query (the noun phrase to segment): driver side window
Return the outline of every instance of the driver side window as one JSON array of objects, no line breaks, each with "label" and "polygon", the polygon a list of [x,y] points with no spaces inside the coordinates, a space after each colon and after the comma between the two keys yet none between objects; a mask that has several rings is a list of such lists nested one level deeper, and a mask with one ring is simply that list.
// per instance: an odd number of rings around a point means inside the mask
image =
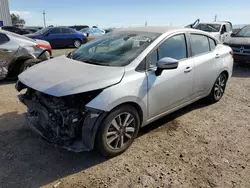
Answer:
[{"label": "driver side window", "polygon": [[179,34],[169,38],[160,45],[157,49],[153,51],[149,57],[149,66],[151,67],[155,67],[158,60],[159,60],[165,57],[169,57],[173,58],[177,60],[181,60],[187,58],[187,52],[186,39],[184,34]]}]

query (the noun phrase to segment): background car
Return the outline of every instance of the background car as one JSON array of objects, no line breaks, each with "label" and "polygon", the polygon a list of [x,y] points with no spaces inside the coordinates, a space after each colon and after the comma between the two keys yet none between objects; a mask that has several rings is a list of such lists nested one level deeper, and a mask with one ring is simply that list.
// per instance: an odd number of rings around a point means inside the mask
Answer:
[{"label": "background car", "polygon": [[234,60],[237,62],[243,63],[250,62],[250,25],[247,25],[238,31],[238,32],[231,34],[231,38],[223,44],[230,46],[233,50],[234,56]]},{"label": "background car", "polygon": [[29,31],[30,34],[34,33],[42,29],[43,27],[27,26],[23,28],[25,28],[28,32]]},{"label": "background car", "polygon": [[198,19],[192,24],[190,24],[186,26],[187,28],[189,27],[194,29],[198,29],[203,31],[208,32],[214,36],[216,38],[222,42],[227,41],[230,37],[233,31],[232,23],[227,21],[223,21],[207,22],[200,22],[200,20]]},{"label": "background car", "polygon": [[51,44],[52,48],[60,48],[64,47],[73,46],[77,48],[81,46],[81,44],[83,44],[87,42],[87,37],[82,33],[70,28],[64,27],[46,27],[33,34],[25,35],[33,39],[39,39],[47,41]]},{"label": "background car", "polygon": [[47,60],[51,57],[52,53],[50,44],[46,41],[38,40],[34,40],[17,34],[5,31],[0,31],[0,78],[1,80],[7,77],[7,78],[11,78],[16,76],[20,73],[27,69],[27,67],[29,67],[42,61]]},{"label": "background car", "polygon": [[21,94],[19,98],[28,108],[27,123],[41,135],[54,143],[58,143],[69,150],[77,151],[90,150],[95,147],[103,156],[114,156],[122,153],[130,146],[136,137],[140,128],[168,114],[203,98],[212,103],[218,102],[223,96],[228,79],[232,76],[233,62],[232,51],[230,47],[224,45],[207,32],[192,29],[163,27],[140,27],[116,30],[82,46],[66,56],[61,56],[40,64],[29,69],[20,75],[15,88],[19,91],[27,87],[27,94]]},{"label": "background car", "polygon": [[89,28],[89,26],[87,25],[73,25],[75,26],[70,26],[68,27],[74,29],[78,31],[84,28]]},{"label": "background car", "polygon": [[11,26],[3,26],[2,25],[1,30],[3,30],[11,32],[22,35],[31,33],[29,31],[29,30],[22,28]]},{"label": "background car", "polygon": [[99,28],[95,27],[93,29],[93,27],[91,28],[85,28],[80,30],[79,32],[83,33],[88,39],[88,41],[89,41],[96,38],[101,36],[105,34],[105,31]]}]

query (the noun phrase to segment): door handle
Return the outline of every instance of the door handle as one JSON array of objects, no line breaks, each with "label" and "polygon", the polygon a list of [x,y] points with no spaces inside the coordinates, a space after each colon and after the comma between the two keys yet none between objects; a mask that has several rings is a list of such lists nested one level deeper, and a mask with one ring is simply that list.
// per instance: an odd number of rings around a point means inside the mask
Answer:
[{"label": "door handle", "polygon": [[216,54],[215,58],[220,58],[220,54]]},{"label": "door handle", "polygon": [[0,49],[1,52],[6,53],[11,53],[13,51],[6,49]]},{"label": "door handle", "polygon": [[187,73],[192,71],[192,67],[185,67],[187,68],[183,71],[186,73]]}]

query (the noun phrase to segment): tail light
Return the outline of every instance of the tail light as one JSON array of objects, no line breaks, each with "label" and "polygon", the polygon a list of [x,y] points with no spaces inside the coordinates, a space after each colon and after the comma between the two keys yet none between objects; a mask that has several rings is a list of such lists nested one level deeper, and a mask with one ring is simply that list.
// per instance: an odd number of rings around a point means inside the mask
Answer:
[{"label": "tail light", "polygon": [[37,48],[41,48],[49,50],[52,50],[51,46],[48,44],[37,44],[36,46]]}]

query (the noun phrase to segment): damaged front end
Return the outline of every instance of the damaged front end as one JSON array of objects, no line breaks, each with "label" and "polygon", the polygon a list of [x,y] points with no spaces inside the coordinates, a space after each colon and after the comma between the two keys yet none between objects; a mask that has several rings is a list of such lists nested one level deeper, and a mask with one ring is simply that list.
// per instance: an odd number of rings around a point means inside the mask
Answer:
[{"label": "damaged front end", "polygon": [[56,97],[42,93],[26,86],[22,83],[19,80],[16,85],[16,89],[20,91],[24,89],[28,89],[25,93],[18,96],[20,101],[27,106],[27,112],[25,116],[28,124],[33,130],[51,142],[63,147],[69,150],[77,152],[86,151],[93,149],[95,139],[95,135],[100,123],[107,113],[94,109],[86,108],[86,104],[89,102],[102,92],[102,89],[68,96],[60,97]]}]

